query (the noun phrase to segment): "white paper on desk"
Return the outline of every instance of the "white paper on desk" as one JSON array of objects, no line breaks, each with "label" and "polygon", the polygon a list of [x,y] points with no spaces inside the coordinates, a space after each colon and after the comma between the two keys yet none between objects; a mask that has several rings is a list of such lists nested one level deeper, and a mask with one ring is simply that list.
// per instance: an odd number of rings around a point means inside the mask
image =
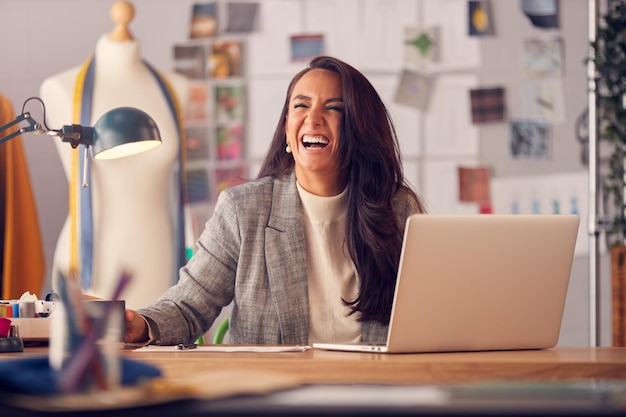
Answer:
[{"label": "white paper on desk", "polygon": [[256,346],[244,345],[199,345],[195,348],[191,349],[180,349],[176,346],[167,346],[149,345],[134,350],[134,352],[255,352],[266,353],[289,352],[302,352],[310,349],[312,346],[304,345],[294,345],[274,346],[254,345]]},{"label": "white paper on desk", "polygon": [[384,386],[380,385],[362,385],[313,385],[302,387],[297,390],[274,394],[267,400],[269,405],[316,405],[353,407],[374,406],[403,407],[409,406],[444,405],[450,401],[450,393],[442,387],[433,386],[395,385]]}]

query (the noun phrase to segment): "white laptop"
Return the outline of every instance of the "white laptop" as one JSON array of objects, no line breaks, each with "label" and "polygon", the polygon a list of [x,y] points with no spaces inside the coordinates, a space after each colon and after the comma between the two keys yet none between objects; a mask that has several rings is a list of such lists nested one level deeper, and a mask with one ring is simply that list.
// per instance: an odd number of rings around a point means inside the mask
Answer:
[{"label": "white laptop", "polygon": [[540,349],[554,347],[558,342],[579,224],[579,217],[575,215],[445,215],[417,214],[410,216],[407,220],[387,340],[385,345],[314,343],[312,347],[326,349],[397,353]]}]

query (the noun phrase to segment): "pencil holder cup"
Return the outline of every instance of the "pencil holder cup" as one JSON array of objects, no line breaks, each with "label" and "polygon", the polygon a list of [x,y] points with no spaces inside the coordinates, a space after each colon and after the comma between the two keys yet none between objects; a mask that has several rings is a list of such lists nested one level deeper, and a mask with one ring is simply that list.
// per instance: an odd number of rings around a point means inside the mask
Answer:
[{"label": "pencil holder cup", "polygon": [[60,392],[71,393],[78,391],[107,391],[117,389],[121,383],[121,360],[120,351],[124,345],[125,319],[125,300],[83,300],[81,307],[69,306],[64,302],[58,302],[54,312],[51,316],[51,331],[49,355],[50,366],[56,371]]}]

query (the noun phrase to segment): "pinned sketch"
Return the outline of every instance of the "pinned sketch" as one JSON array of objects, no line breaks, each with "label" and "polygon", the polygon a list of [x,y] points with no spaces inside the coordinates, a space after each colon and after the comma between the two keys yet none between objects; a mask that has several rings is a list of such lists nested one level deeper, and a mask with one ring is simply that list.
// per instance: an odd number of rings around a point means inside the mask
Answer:
[{"label": "pinned sketch", "polygon": [[217,128],[216,133],[216,138],[217,160],[239,160],[243,158],[244,128],[243,124],[240,123],[236,123],[231,125]]},{"label": "pinned sketch", "polygon": [[521,0],[521,7],[523,12],[529,19],[533,26],[546,29],[553,28],[558,28],[558,4],[557,0]]},{"label": "pinned sketch", "polygon": [[290,40],[291,44],[291,59],[293,62],[308,61],[311,59],[324,53],[324,36],[321,34],[303,34],[291,36]]},{"label": "pinned sketch", "polygon": [[493,25],[491,16],[490,3],[488,0],[470,0],[468,3],[468,31],[470,36],[485,36],[494,34]]},{"label": "pinned sketch", "polygon": [[431,27],[425,28],[409,27],[405,29],[405,38],[404,42],[405,48],[405,63],[409,66],[418,66],[422,64],[435,63],[439,61],[440,46],[439,41],[439,27]]},{"label": "pinned sketch", "polygon": [[238,77],[242,76],[243,63],[242,60],[242,45],[241,41],[235,40],[229,40],[227,41],[216,41],[211,45],[209,55],[207,61],[207,76],[215,78],[219,78]]},{"label": "pinned sketch", "polygon": [[407,105],[415,108],[423,112],[428,110],[429,103],[432,89],[433,77],[404,69],[406,70],[402,71],[398,87],[396,91],[395,100],[398,103]]},{"label": "pinned sketch", "polygon": [[561,76],[564,74],[563,51],[563,42],[561,38],[555,38],[551,39],[527,39],[523,41],[524,67],[525,75],[532,78],[551,77]]},{"label": "pinned sketch", "polygon": [[189,37],[192,39],[215,36],[218,31],[218,24],[217,3],[213,2],[208,3],[199,3],[193,5]]},{"label": "pinned sketch", "polygon": [[174,71],[183,75],[191,79],[201,79],[205,78],[205,55],[206,57],[205,47],[201,45],[174,45]]},{"label": "pinned sketch", "polygon": [[192,204],[197,203],[208,202],[210,197],[210,190],[207,169],[191,169],[186,171],[186,193],[188,202]]},{"label": "pinned sketch", "polygon": [[550,126],[546,121],[524,120],[513,120],[511,124],[510,152],[513,159],[548,160],[551,156],[551,147]]},{"label": "pinned sketch", "polygon": [[208,118],[209,89],[206,82],[189,82],[189,96],[185,110],[185,121],[190,122],[206,122]]},{"label": "pinned sketch", "polygon": [[554,124],[565,123],[566,117],[565,95],[563,81],[560,79],[546,79],[525,85],[522,89],[522,111],[523,117],[533,119],[544,119]]},{"label": "pinned sketch", "polygon": [[209,131],[206,126],[199,126],[197,127],[189,127],[185,128],[186,160],[190,162],[201,160],[208,160],[210,156],[210,148]]},{"label": "pinned sketch", "polygon": [[459,186],[459,202],[472,202],[484,204],[490,202],[490,171],[488,167],[482,166],[473,167],[459,166],[458,168]]},{"label": "pinned sketch", "polygon": [[225,123],[240,122],[244,120],[244,85],[219,85],[215,87],[214,99],[215,97],[215,120],[219,123]]},{"label": "pinned sketch", "polygon": [[470,90],[470,98],[472,117],[472,123],[477,124],[490,122],[503,121],[505,118],[506,113],[505,96],[505,90],[501,87],[493,87],[489,88],[480,88]]},{"label": "pinned sketch", "polygon": [[248,2],[244,3],[228,2],[227,5],[227,19],[225,32],[230,33],[249,33],[256,29],[257,16],[259,7],[257,3]]}]

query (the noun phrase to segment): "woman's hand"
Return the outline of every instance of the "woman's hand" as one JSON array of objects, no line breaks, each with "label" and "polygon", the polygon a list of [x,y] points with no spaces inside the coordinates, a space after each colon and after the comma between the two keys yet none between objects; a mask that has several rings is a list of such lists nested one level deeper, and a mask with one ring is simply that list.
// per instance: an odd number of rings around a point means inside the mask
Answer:
[{"label": "woman's hand", "polygon": [[133,310],[127,309],[125,312],[125,343],[131,343],[146,342],[149,340],[148,327],[146,322],[137,312]]}]

